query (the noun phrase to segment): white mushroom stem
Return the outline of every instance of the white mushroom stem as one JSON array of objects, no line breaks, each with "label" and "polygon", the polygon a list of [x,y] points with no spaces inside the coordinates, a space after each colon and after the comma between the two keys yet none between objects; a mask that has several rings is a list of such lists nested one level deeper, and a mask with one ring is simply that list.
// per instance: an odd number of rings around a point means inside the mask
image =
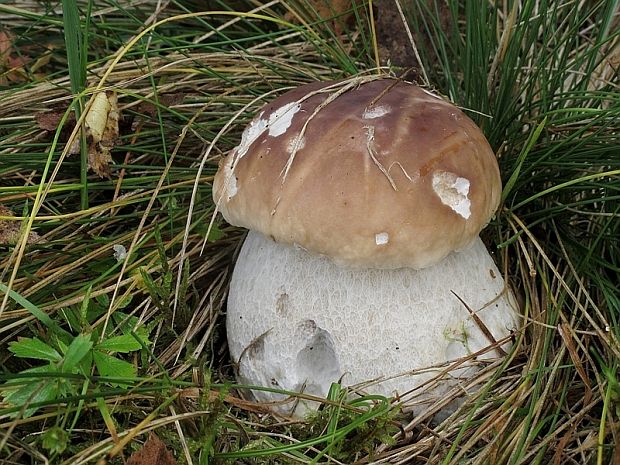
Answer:
[{"label": "white mushroom stem", "polygon": [[[383,380],[368,387],[367,391],[390,396],[407,392],[436,375],[438,371],[410,372],[452,361],[487,347],[493,343],[463,303],[473,310],[495,340],[505,338],[518,323],[513,296],[507,292],[500,274],[480,238],[465,250],[451,254],[439,264],[424,269],[366,270],[340,268],[327,258],[310,254],[299,248],[276,243],[262,235],[251,231],[243,246],[233,274],[228,302],[227,329],[231,356],[238,365],[240,379],[245,383],[326,396],[332,381],[352,385],[379,378]],[[283,397],[266,392],[254,391],[259,400],[277,400]],[[491,349],[479,358],[494,358],[499,354]],[[471,376],[471,369],[459,372],[459,376]]]}]

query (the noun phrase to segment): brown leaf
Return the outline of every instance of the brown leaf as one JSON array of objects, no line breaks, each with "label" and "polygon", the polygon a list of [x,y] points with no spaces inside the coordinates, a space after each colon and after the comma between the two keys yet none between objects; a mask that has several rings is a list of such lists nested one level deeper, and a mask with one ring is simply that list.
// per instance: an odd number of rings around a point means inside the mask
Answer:
[{"label": "brown leaf", "polygon": [[113,160],[109,149],[103,148],[97,145],[89,145],[88,152],[88,162],[89,168],[102,178],[110,178],[111,176],[110,164]]},{"label": "brown leaf", "polygon": [[0,31],[0,64],[3,64],[6,59],[10,54],[12,50],[13,42],[11,37],[8,33],[4,31]]},{"label": "brown leaf", "polygon": [[178,465],[171,452],[167,449],[165,445],[154,433],[150,433],[148,440],[144,444],[142,448],[133,454],[131,456],[125,465]]},{"label": "brown leaf", "polygon": [[[40,128],[49,132],[54,132],[57,130],[67,108],[58,107],[52,110],[35,114],[35,121]],[[65,123],[61,130],[60,140],[66,142],[73,130],[76,122],[74,113],[73,112],[69,114]],[[79,132],[69,149],[69,154],[74,155],[80,153],[80,137]]]},{"label": "brown leaf", "polygon": [[[22,235],[21,228],[22,224],[21,221],[13,220],[4,220],[0,219],[0,245],[16,245]],[[40,236],[35,232],[31,231],[28,236],[27,244],[32,244],[41,240]],[[11,217],[15,216],[13,212],[8,208],[0,204],[0,216]]]},{"label": "brown leaf", "polygon": [[118,99],[116,93],[112,92],[106,95],[111,106],[110,107],[107,117],[106,122],[101,141],[99,142],[111,148],[117,141],[119,136],[119,122]]},{"label": "brown leaf", "polygon": [[[39,128],[51,132],[56,131],[60,122],[61,121],[66,109],[59,109],[50,111],[38,113],[35,116],[35,120]],[[75,119],[72,113],[68,118],[64,129],[68,128],[72,129],[75,123]]]},{"label": "brown leaf", "polygon": [[27,80],[28,76],[24,68],[31,61],[29,57],[25,56],[23,53],[16,56],[13,55],[14,51],[14,39],[13,35],[6,31],[0,31],[0,85],[6,85],[10,82],[18,82]]},{"label": "brown leaf", "polygon": [[[161,106],[167,107],[171,107],[182,103],[186,93],[178,92],[174,93],[158,95],[158,101]],[[153,118],[157,113],[156,105],[150,102],[144,101],[137,106],[137,111]]]},{"label": "brown leaf", "polygon": [[95,95],[93,102],[85,118],[86,133],[88,144],[88,152],[89,168],[101,177],[110,177],[111,173],[109,165],[112,161],[111,150],[117,142],[119,135],[119,116],[117,96],[115,92],[106,92]]},{"label": "brown leaf", "polygon": [[[95,95],[91,106],[84,118],[84,125],[86,129],[86,138],[88,145],[88,162],[89,168],[101,177],[111,177],[110,165],[112,161],[111,151],[119,140],[119,119],[118,100],[115,92],[103,92]],[[57,108],[50,111],[35,114],[35,121],[41,129],[52,132],[56,131],[67,108]],[[62,140],[67,140],[75,125],[75,116],[70,114],[62,130]],[[67,152],[72,155],[80,153],[80,136],[79,132]]]}]

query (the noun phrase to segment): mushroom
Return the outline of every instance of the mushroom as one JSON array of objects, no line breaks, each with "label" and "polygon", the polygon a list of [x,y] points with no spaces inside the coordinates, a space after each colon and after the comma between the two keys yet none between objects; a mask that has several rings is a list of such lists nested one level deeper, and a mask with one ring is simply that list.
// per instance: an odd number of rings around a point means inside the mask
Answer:
[{"label": "mushroom", "polygon": [[[459,379],[476,373],[476,361],[499,357],[519,319],[514,299],[478,235],[498,208],[502,184],[495,156],[480,129],[454,105],[414,84],[386,78],[348,82],[317,82],[290,91],[266,105],[243,132],[241,143],[221,163],[213,185],[214,200],[227,222],[250,230],[239,254],[230,284],[226,324],[229,349],[242,383],[324,396],[334,381],[350,386],[372,380],[363,391],[390,396],[409,393],[445,369],[445,363],[470,355],[471,361],[426,393],[443,393]],[[315,406],[310,401],[278,406],[279,411],[298,415]],[[281,400],[281,394],[256,390],[253,395],[260,401]]]}]

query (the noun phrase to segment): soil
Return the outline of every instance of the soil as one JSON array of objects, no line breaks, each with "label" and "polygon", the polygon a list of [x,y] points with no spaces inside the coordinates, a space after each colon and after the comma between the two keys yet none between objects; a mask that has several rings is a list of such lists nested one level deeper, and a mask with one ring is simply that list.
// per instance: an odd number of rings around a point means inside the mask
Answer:
[{"label": "soil", "polygon": [[[375,0],[375,19],[381,64],[394,66],[403,70],[402,77],[420,82],[419,75],[419,65],[416,59],[414,51],[409,39],[408,33],[395,2],[399,2],[407,19],[407,12],[415,8],[415,3],[420,0]],[[439,3],[440,24],[443,30],[448,30],[450,21],[450,13],[444,3]],[[430,38],[425,34],[416,34],[410,25],[411,31],[418,49],[430,47]],[[435,0],[426,0],[429,4]]]},{"label": "soil", "polygon": [[[418,64],[412,47],[408,38],[407,32],[394,0],[376,0],[376,17],[375,15],[377,37],[381,62],[382,65],[391,65],[402,68],[418,68]],[[411,0],[401,0],[401,4],[406,11],[406,9]]]}]

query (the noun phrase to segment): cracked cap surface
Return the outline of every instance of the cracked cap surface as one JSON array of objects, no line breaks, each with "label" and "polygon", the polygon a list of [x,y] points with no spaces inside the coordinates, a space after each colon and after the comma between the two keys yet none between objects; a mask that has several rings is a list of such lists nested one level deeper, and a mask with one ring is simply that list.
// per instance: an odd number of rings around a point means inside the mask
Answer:
[{"label": "cracked cap surface", "polygon": [[390,79],[379,79],[352,85],[346,82],[318,82],[292,90],[265,105],[243,133],[241,144],[222,160],[214,181],[213,197],[228,223],[261,232],[279,242],[298,245],[311,252],[329,256],[338,264],[360,268],[422,268],[438,262],[452,251],[464,248],[475,239],[497,209],[501,192],[501,181],[496,158],[481,130],[457,107],[415,85]]}]

